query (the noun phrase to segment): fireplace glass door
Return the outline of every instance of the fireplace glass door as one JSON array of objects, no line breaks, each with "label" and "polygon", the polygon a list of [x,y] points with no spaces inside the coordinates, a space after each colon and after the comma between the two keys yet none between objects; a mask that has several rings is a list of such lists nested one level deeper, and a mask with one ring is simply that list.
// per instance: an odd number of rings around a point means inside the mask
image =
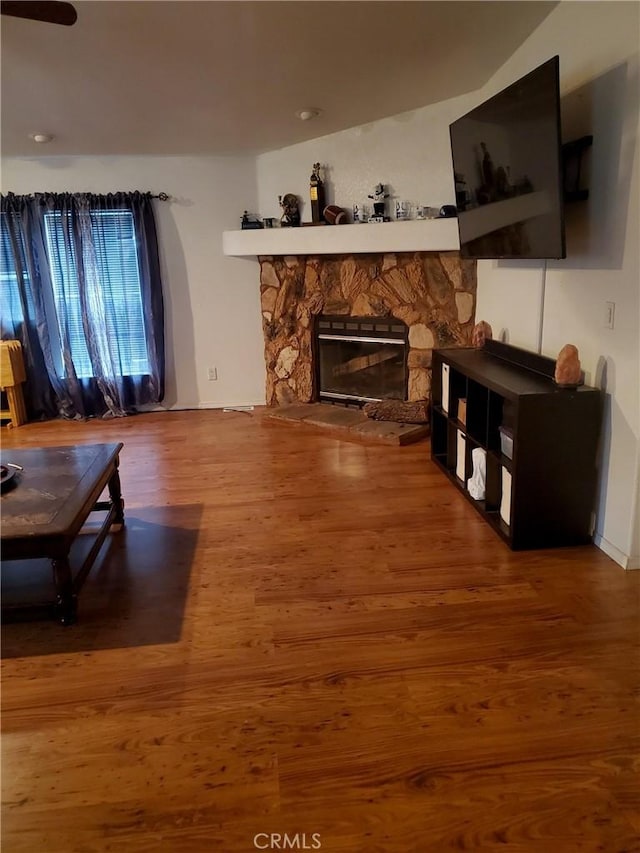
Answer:
[{"label": "fireplace glass door", "polygon": [[328,402],[360,405],[365,402],[393,398],[406,400],[407,372],[406,360],[407,344],[407,326],[392,318],[345,318],[321,317],[317,324],[318,380],[319,399]]}]

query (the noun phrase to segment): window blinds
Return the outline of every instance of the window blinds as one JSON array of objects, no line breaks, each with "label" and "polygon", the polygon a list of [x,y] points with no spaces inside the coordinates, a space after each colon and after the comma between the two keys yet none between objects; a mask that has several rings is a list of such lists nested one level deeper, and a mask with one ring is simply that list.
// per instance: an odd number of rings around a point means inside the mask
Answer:
[{"label": "window blinds", "polygon": [[[61,341],[68,339],[76,375],[80,378],[91,378],[95,373],[89,353],[92,347],[99,360],[114,363],[120,375],[143,375],[149,372],[145,327],[133,216],[126,210],[92,211],[89,215],[91,238],[87,242],[82,266],[87,280],[84,307],[80,295],[75,244],[70,234],[70,214],[55,212],[45,214],[45,227],[55,303]],[[85,310],[107,330],[107,350],[101,350],[100,340],[91,341],[89,348],[82,321]]]}]

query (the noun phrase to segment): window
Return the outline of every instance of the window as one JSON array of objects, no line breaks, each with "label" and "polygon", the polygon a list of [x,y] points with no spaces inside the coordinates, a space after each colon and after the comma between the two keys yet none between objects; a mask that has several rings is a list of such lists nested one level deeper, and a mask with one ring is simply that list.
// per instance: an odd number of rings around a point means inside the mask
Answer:
[{"label": "window", "polygon": [[164,309],[156,228],[151,193],[134,191],[103,194],[83,193],[36,193],[32,195],[0,194],[0,326],[2,336],[19,338],[25,351],[30,378],[25,387],[32,410],[48,416],[125,416],[140,406],[160,402],[164,393]]},{"label": "window", "polygon": [[[1,219],[2,225],[0,236],[0,317],[2,328],[2,334],[6,333],[13,337],[16,331],[16,326],[22,323],[24,319],[17,276],[14,265],[9,232],[6,222],[6,216],[3,212]],[[27,288],[27,297],[30,306],[32,305],[30,288]],[[25,279],[29,276],[24,268],[22,272]]]},{"label": "window", "polygon": [[44,218],[47,247],[60,340],[68,339],[76,375],[80,378],[91,378],[94,374],[87,346],[83,322],[84,311],[100,322],[107,331],[104,356],[106,363],[115,363],[119,374],[125,376],[139,376],[149,373],[149,367],[135,231],[132,213],[124,210],[90,212],[91,240],[87,241],[92,257],[86,257],[83,267],[87,276],[94,278],[86,283],[86,303],[83,307],[78,283],[76,249],[72,239],[65,239],[65,234],[69,229],[70,215],[59,212],[47,213]]}]

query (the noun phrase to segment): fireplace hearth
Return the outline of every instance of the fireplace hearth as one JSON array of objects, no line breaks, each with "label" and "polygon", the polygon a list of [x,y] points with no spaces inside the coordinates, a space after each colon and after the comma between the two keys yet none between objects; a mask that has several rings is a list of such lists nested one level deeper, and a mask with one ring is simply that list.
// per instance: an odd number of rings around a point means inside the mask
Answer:
[{"label": "fireplace hearth", "polygon": [[360,407],[367,402],[393,398],[405,400],[407,392],[407,367],[408,327],[401,321],[387,317],[354,317],[319,315],[315,324],[316,377],[317,397],[320,401],[347,406]]}]

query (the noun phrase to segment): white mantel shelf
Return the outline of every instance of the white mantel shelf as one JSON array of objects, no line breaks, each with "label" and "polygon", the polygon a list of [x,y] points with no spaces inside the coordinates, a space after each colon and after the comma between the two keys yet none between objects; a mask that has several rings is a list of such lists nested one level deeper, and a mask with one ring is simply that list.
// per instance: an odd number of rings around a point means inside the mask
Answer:
[{"label": "white mantel shelf", "polygon": [[310,226],[265,229],[228,231],[223,232],[223,254],[229,256],[268,256],[366,253],[459,250],[457,219],[453,218],[367,224],[352,224],[332,226]]}]

